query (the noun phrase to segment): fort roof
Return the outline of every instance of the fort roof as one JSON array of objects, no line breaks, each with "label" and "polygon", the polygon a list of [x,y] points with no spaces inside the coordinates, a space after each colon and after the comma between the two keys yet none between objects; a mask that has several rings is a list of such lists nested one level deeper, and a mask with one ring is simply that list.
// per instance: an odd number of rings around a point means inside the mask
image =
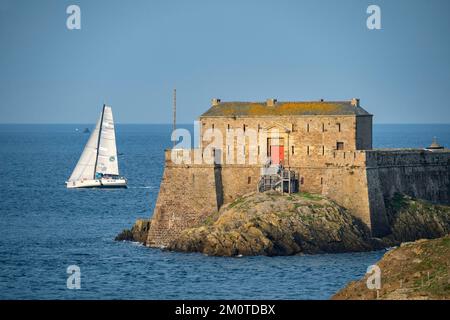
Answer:
[{"label": "fort roof", "polygon": [[303,116],[326,115],[351,115],[362,116],[371,115],[359,105],[359,99],[354,99],[350,101],[326,101],[280,102],[274,99],[269,99],[265,102],[222,102],[218,99],[213,99],[211,108],[201,115],[201,117],[249,117],[272,116]]}]

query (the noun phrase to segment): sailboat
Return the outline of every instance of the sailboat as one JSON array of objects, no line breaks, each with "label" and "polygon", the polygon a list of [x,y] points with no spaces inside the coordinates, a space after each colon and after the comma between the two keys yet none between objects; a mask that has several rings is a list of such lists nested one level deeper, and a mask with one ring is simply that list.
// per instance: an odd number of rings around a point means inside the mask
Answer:
[{"label": "sailboat", "polygon": [[103,188],[107,187],[112,188],[127,188],[127,180],[119,175],[114,123],[111,106],[103,105],[102,112],[94,130],[91,134],[78,162],[66,184],[67,188],[93,188],[91,187]]}]

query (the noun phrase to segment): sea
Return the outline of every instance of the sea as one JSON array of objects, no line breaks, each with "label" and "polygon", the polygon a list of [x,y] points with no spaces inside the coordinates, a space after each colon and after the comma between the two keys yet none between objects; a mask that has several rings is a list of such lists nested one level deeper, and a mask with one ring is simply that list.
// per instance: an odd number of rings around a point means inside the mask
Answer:
[{"label": "sea", "polygon": [[[62,125],[0,125],[0,299],[328,299],[350,281],[362,277],[369,266],[377,262],[386,251],[336,254],[303,255],[280,257],[213,257],[195,253],[178,253],[149,248],[136,243],[114,241],[114,237],[125,228],[130,228],[137,218],[151,217],[157,197],[164,166],[163,150],[171,146],[171,125],[116,125],[120,172],[129,180],[129,189],[66,189],[65,183],[74,167],[89,136],[82,131],[87,127],[92,129],[93,125],[79,124]],[[427,147],[435,136],[442,145],[450,146],[450,125],[374,125],[374,148]]]}]

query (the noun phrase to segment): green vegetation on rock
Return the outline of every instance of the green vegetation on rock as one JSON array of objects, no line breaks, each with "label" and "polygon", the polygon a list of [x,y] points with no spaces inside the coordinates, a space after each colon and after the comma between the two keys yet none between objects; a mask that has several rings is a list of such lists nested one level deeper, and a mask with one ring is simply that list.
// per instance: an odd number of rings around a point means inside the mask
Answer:
[{"label": "green vegetation on rock", "polygon": [[184,230],[178,238],[169,245],[168,249],[179,251],[194,252],[201,252],[205,254],[223,256],[250,255],[289,255],[301,253],[343,252],[371,250],[378,245],[371,239],[368,228],[343,208],[322,196],[303,193],[286,196],[275,192],[253,194],[242,197],[222,208],[218,215],[212,216],[200,227]]},{"label": "green vegetation on rock", "polygon": [[[207,216],[197,227],[183,230],[177,238],[168,245],[167,249],[188,252],[199,252],[210,255],[225,256],[248,255],[290,255],[304,253],[332,253],[374,250],[399,245],[403,242],[426,238],[430,239],[444,236],[450,233],[450,206],[438,205],[396,193],[391,199],[386,199],[387,214],[392,233],[382,239],[372,238],[366,225],[356,218],[344,208],[323,196],[309,193],[282,195],[276,192],[252,193],[238,198],[233,202],[223,206],[220,211]],[[139,219],[131,230],[124,230],[115,240],[137,241],[146,244],[152,220]]]},{"label": "green vegetation on rock", "polygon": [[424,238],[431,239],[446,236],[450,231],[450,206],[433,204],[424,200],[416,199],[400,194],[395,194],[392,198],[386,201],[388,218],[391,229],[391,234],[386,239],[386,241],[392,241],[396,244],[407,241],[413,241]]},{"label": "green vegetation on rock", "polygon": [[441,238],[432,240],[421,240],[411,243],[405,243],[401,246],[385,254],[381,261],[377,263],[381,271],[381,287],[377,295],[376,291],[368,289],[366,283],[368,275],[358,281],[352,282],[334,296],[333,299],[387,299],[391,300],[416,299],[450,299],[450,235]]}]

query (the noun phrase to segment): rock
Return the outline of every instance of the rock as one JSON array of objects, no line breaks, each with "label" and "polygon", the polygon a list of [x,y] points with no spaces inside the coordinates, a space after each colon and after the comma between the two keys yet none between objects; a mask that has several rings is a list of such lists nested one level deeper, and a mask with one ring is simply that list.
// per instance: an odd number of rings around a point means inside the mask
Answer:
[{"label": "rock", "polygon": [[135,223],[131,230],[133,237],[134,241],[139,242],[145,245],[147,240],[148,233],[151,225],[151,219],[138,219]]},{"label": "rock", "polygon": [[[444,236],[450,232],[450,206],[437,205],[396,193],[392,199],[386,199],[387,214],[392,233],[383,239],[372,238],[366,225],[352,215],[344,208],[322,196],[305,193],[284,195],[272,191],[264,193],[252,193],[237,199],[233,202],[222,207],[219,212],[210,215],[196,227],[183,230],[178,237],[168,245],[165,249],[186,252],[200,252],[207,255],[226,256],[259,255],[283,255],[367,251],[406,245],[406,243],[422,238],[426,239]],[[151,223],[151,219],[138,219],[131,230],[124,230],[115,240],[135,241],[146,244]]]},{"label": "rock", "polygon": [[368,228],[347,211],[330,200],[320,196],[303,193],[299,194],[284,195],[274,192],[266,192],[247,195],[222,208],[214,222],[195,228],[191,228],[183,231],[178,238],[170,243],[167,249],[171,250],[189,252],[200,252],[208,255],[223,256],[256,255],[290,255],[302,253],[329,253],[371,250],[382,247],[381,242],[372,240]]},{"label": "rock", "polygon": [[125,229],[115,237],[115,241],[132,241],[134,240],[133,236],[133,232],[132,234],[131,230]]},{"label": "rock", "polygon": [[[387,252],[384,256],[377,264],[381,271],[381,287],[378,293],[378,299],[398,300],[411,299],[450,299],[450,276],[449,272],[450,258],[450,235],[441,238],[432,240],[422,240],[399,247],[391,251]],[[377,299],[377,294],[376,290],[369,290],[366,283],[368,276],[367,274],[363,279],[349,283],[346,287],[331,298],[336,300],[347,299],[361,299],[365,300],[372,299]]]},{"label": "rock", "polygon": [[135,223],[131,230],[126,229],[121,232],[115,239],[117,241],[132,241],[139,242],[145,245],[147,240],[148,233],[151,225],[151,219],[138,219]]},{"label": "rock", "polygon": [[393,240],[398,243],[415,241],[422,238],[426,239],[430,239],[442,237],[450,233],[450,206],[433,204],[424,200],[416,199],[400,194],[395,194],[393,198],[386,200],[386,205],[388,218],[392,234],[387,237],[386,240]]}]

